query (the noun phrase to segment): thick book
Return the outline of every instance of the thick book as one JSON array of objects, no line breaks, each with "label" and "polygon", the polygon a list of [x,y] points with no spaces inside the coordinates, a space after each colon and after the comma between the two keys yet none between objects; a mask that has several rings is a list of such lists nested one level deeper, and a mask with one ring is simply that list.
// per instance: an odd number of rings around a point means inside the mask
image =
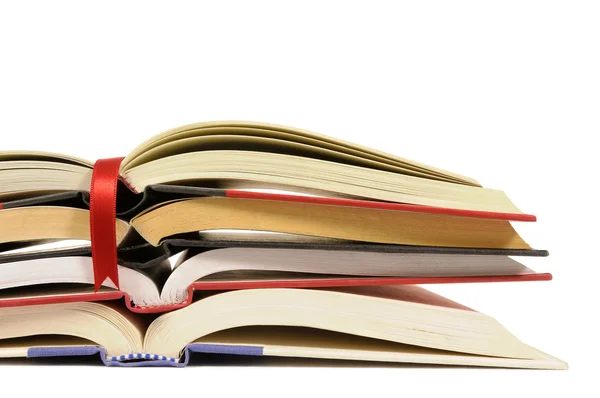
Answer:
[{"label": "thick book", "polygon": [[[282,233],[362,242],[430,246],[512,249],[529,249],[530,247],[511,225],[513,221],[536,221],[533,215],[455,209],[351,199],[315,197],[275,193],[260,193],[244,191],[231,191],[209,188],[174,186],[154,186],[148,188],[138,203],[128,210],[118,213],[115,228],[117,242],[122,246],[133,246],[140,241],[131,238],[139,236],[156,247],[171,237],[194,233],[198,239],[206,231],[225,230],[239,230]],[[90,240],[89,196],[84,192],[69,192],[4,202],[0,214],[0,222],[4,226],[0,231],[0,251],[14,248],[16,244],[65,239]]]},{"label": "thick book", "polygon": [[354,287],[318,289],[254,289],[205,294],[188,307],[153,318],[129,312],[120,305],[100,303],[70,303],[0,309],[0,358],[19,357],[38,358],[43,357],[99,355],[102,362],[109,366],[186,366],[192,353],[314,358],[449,365],[545,369],[567,369],[566,363],[531,347],[519,340],[493,318],[416,286],[382,287]]},{"label": "thick book", "polygon": [[[466,214],[455,214],[449,209],[431,208],[423,206],[407,208],[400,204],[379,208],[379,202],[354,201],[348,206],[344,201],[328,204],[289,195],[272,194],[259,199],[206,196],[167,201],[139,213],[128,222],[118,218],[115,225],[116,239],[121,246],[131,246],[122,242],[130,235],[139,235],[154,246],[160,246],[166,239],[183,234],[200,233],[221,230],[242,230],[318,237],[350,241],[391,244],[474,248],[529,249],[530,247],[512,226],[505,213],[494,218],[485,213],[470,212]],[[49,205],[43,204],[14,206],[9,201],[0,212],[0,221],[3,227],[0,231],[0,246],[22,242],[39,242],[64,239],[90,240],[89,210],[81,206]]]},{"label": "thick book", "polygon": [[164,312],[191,305],[195,292],[269,288],[299,288],[460,283],[546,281],[552,278],[551,273],[537,273],[511,257],[544,257],[548,252],[536,250],[450,249],[446,248],[398,246],[383,246],[378,251],[352,248],[325,250],[323,244],[307,243],[300,247],[297,242],[287,247],[274,247],[267,242],[261,247],[253,240],[247,245],[241,240],[237,242],[216,241],[222,246],[187,249],[173,266],[167,260],[142,270],[122,264],[118,268],[120,287],[118,291],[110,279],[105,280],[99,292],[93,293],[94,277],[92,259],[83,248],[65,250],[15,256],[0,256],[0,307],[80,301],[123,300],[126,307],[135,312],[146,313]]},{"label": "thick book", "polygon": [[[152,185],[184,182],[199,186],[230,189],[241,188],[274,188],[315,194],[327,197],[339,196],[444,208],[520,214],[521,212],[502,191],[482,187],[473,179],[386,153],[322,135],[294,128],[250,122],[211,122],[183,126],[153,137],[136,148],[122,161],[119,174],[124,185],[134,194],[143,192]],[[66,155],[22,151],[18,152],[0,152],[0,202],[48,193],[71,191],[89,191],[93,166],[91,162]]]}]

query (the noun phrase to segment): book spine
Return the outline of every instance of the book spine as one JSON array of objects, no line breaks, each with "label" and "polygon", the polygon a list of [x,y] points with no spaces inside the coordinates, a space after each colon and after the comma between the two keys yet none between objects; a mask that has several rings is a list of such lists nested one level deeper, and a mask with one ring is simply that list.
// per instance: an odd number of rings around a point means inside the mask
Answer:
[{"label": "book spine", "polygon": [[147,353],[135,353],[118,356],[107,356],[105,348],[98,346],[76,346],[54,347],[33,347],[28,349],[27,358],[50,358],[71,357],[99,355],[102,362],[105,366],[128,367],[185,367],[189,362],[192,353],[235,355],[252,356],[263,356],[264,348],[259,346],[232,345],[196,343],[187,345],[184,350],[183,355],[180,359],[171,357]]}]

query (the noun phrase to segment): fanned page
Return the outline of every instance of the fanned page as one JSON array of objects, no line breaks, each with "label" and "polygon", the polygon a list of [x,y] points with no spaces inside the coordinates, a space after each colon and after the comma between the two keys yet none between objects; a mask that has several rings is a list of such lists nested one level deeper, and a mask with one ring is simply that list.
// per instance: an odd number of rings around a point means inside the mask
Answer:
[{"label": "fanned page", "polygon": [[[238,136],[243,146],[243,139],[277,140],[276,143],[294,149],[294,144],[298,144],[296,148],[304,146],[307,151],[323,152],[328,151],[331,156],[345,157],[366,164],[373,162],[383,165],[395,166],[409,174],[413,173],[419,176],[437,176],[442,179],[455,181],[472,185],[479,185],[475,180],[393,155],[323,135],[291,127],[261,123],[240,121],[221,121],[191,124],[170,130],[151,138],[132,151],[123,161],[123,169],[126,170],[136,166],[169,155],[193,151],[198,145],[203,146],[201,140],[207,137],[213,137],[217,140],[221,140],[229,135]],[[236,140],[225,140],[231,142]]]},{"label": "fanned page", "polygon": [[162,134],[144,143],[130,154],[123,162],[122,173],[129,184],[139,192],[153,184],[186,182],[216,185],[225,188],[276,188],[291,191],[307,192],[324,196],[339,195],[431,206],[512,213],[520,213],[503,192],[479,187],[474,180],[362,147],[304,131],[277,126],[243,122],[216,122],[185,126]]},{"label": "fanned page", "polygon": [[67,155],[46,152],[24,151],[0,151],[0,202],[27,197],[44,195],[67,191],[89,191],[92,174],[93,162]]}]

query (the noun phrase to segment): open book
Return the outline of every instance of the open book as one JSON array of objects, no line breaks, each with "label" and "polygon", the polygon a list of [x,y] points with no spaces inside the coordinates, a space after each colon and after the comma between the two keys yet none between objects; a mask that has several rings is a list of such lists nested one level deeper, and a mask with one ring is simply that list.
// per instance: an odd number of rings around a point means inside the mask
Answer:
[{"label": "open book", "polygon": [[[116,239],[120,244],[128,233],[138,234],[153,246],[158,246],[170,237],[182,234],[221,230],[242,230],[279,233],[363,242],[425,246],[513,249],[530,249],[529,245],[523,240],[503,215],[493,218],[480,214],[456,215],[439,213],[440,208],[403,209],[401,205],[386,209],[367,207],[371,202],[359,202],[366,207],[324,204],[280,199],[276,194],[260,199],[238,198],[210,196],[181,199],[158,204],[136,215],[128,223],[120,219],[116,220]],[[37,205],[31,206],[6,207],[0,211],[0,244],[63,239],[89,240],[89,210],[72,206]]]},{"label": "open book", "polygon": [[106,365],[138,366],[162,364],[185,365],[191,352],[298,357],[479,366],[554,369],[565,369],[567,364],[521,342],[494,319],[416,286],[396,287],[362,287],[327,289],[264,289],[233,291],[204,296],[189,307],[165,314],[153,320],[133,314],[114,304],[90,303],[73,303],[0,309],[0,357],[29,357],[75,355],[99,353]]},{"label": "open book", "polygon": [[[229,189],[236,188],[278,189],[315,194],[328,197],[339,196],[448,208],[507,213],[521,213],[502,191],[482,187],[473,179],[351,143],[294,128],[249,122],[212,122],[184,126],[153,137],[132,151],[122,162],[120,176],[133,193],[140,193],[157,184],[210,186]],[[0,201],[4,202],[47,193],[89,190],[93,163],[70,156],[35,152],[0,152]]]},{"label": "open book", "polygon": [[[507,255],[501,255],[492,251],[414,251],[396,252],[340,251],[316,249],[226,247],[217,249],[187,250],[179,259],[173,270],[166,261],[143,271],[119,265],[120,295],[111,294],[106,297],[112,299],[124,297],[127,306],[134,312],[159,312],[189,305],[193,298],[193,291],[243,289],[277,287],[308,287],[374,285],[523,281],[551,280],[551,274],[537,273]],[[91,256],[74,255],[65,257],[43,257],[20,261],[0,263],[0,307],[13,303],[28,303],[21,300],[46,298],[59,303],[61,294],[69,293],[67,297],[79,297],[80,301],[97,300],[116,288],[109,279],[104,282],[105,289],[101,293],[84,295],[90,292],[94,277]],[[528,255],[541,256],[548,254],[542,251],[528,251]],[[34,293],[30,287],[37,287]]]}]

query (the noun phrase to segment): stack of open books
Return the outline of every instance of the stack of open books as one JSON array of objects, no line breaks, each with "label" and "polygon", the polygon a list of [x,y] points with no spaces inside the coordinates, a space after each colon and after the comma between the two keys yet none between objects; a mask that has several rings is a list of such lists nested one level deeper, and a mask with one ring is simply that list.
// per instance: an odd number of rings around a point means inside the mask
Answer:
[{"label": "stack of open books", "polygon": [[567,364],[520,341],[493,318],[417,286],[439,283],[550,281],[551,274],[537,273],[518,262],[520,257],[549,255],[545,250],[533,250],[513,228],[511,222],[534,222],[536,217],[521,212],[502,191],[484,188],[473,179],[351,143],[294,128],[246,122],[215,122],[184,126],[150,138],[122,159],[108,161],[115,168],[112,182],[105,161],[94,164],[71,156],[32,152],[0,152],[0,357],[31,357],[98,355],[107,366],[185,366],[192,352],[499,367],[563,369]]}]

